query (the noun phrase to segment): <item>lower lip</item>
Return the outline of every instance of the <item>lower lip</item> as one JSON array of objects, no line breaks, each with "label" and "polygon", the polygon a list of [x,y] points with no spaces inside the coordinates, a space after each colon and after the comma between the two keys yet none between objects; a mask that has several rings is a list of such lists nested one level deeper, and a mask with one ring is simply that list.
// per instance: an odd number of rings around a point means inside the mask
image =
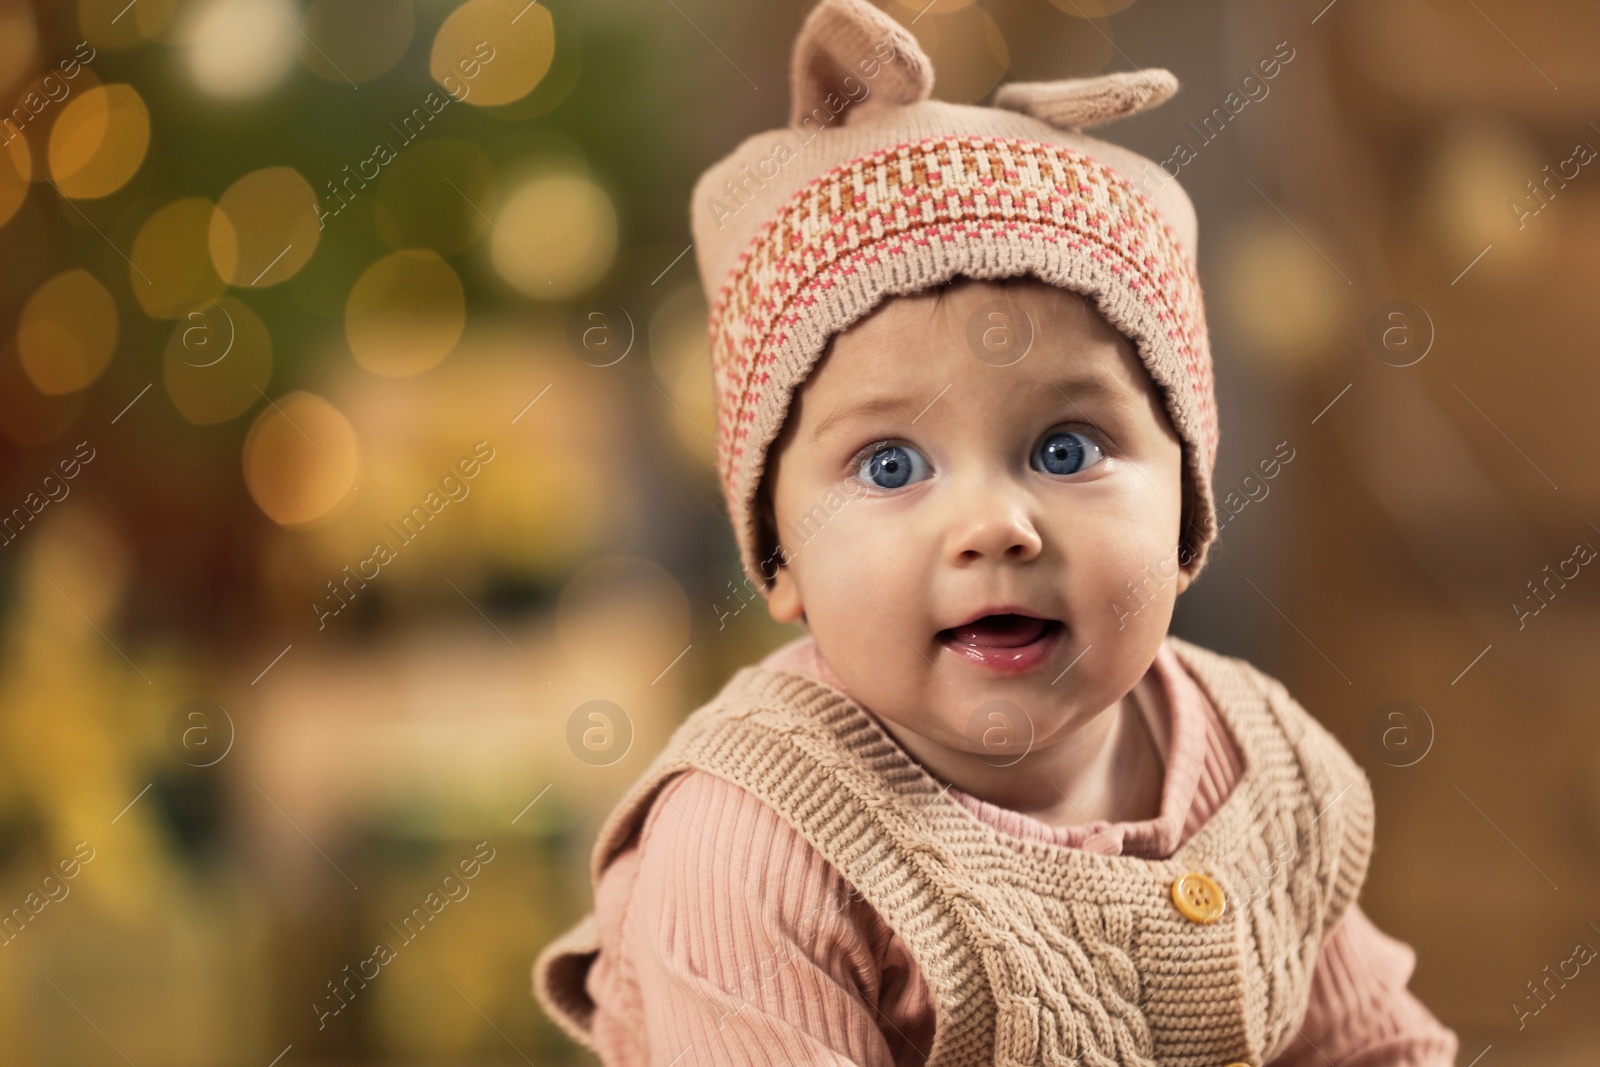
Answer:
[{"label": "lower lip", "polygon": [[981,646],[944,640],[940,642],[943,648],[964,661],[994,670],[1009,673],[1020,673],[1033,669],[1046,661],[1056,649],[1065,631],[1064,625],[1056,620],[1038,638],[1026,645],[1007,647]]}]

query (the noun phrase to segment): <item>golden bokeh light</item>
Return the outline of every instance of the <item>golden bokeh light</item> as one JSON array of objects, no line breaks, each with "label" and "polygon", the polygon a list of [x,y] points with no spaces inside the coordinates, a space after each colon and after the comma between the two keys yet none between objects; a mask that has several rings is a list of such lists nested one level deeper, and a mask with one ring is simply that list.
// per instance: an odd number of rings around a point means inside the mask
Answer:
[{"label": "golden bokeh light", "polygon": [[[0,138],[14,142],[19,134],[26,140],[30,157],[39,161],[33,168],[32,180],[45,181],[44,168],[49,156],[49,141],[52,125],[68,100],[85,95],[92,89],[101,85],[101,80],[87,65],[70,56],[44,73],[32,77],[16,95],[3,116],[4,125]],[[67,77],[67,71],[72,71],[73,77]]]},{"label": "golden bokeh light", "polygon": [[384,172],[374,205],[374,223],[380,237],[392,248],[428,248],[447,256],[466,249],[485,233],[498,206],[493,166],[487,154],[471,141],[442,139],[419,144],[399,156]]},{"label": "golden bokeh light", "polygon": [[141,0],[131,7],[128,0],[77,0],[78,22],[83,38],[94,46],[111,49],[126,48],[149,41],[172,43],[176,40],[177,18],[183,0]]},{"label": "golden bokeh light", "polygon": [[[400,551],[413,562],[384,570],[386,587],[417,585],[426,599],[437,595],[439,567],[452,566],[470,554],[474,566],[518,575],[556,587],[594,554],[594,547],[632,509],[629,495],[615,490],[614,445],[634,431],[625,401],[627,378],[595,373],[569,352],[559,322],[511,325],[487,323],[466,334],[453,356],[424,377],[375,377],[348,361],[324,391],[348,417],[362,444],[361,493],[309,539],[319,558],[336,568],[371,551],[374,534],[409,513],[427,491],[441,489],[443,476],[472,455],[475,442],[486,439],[494,457],[473,479],[460,479],[471,492],[459,508],[453,501],[421,537]],[[336,350],[313,352],[314,360],[333,360]],[[455,579],[467,588],[461,571]]]},{"label": "golden bokeh light", "polygon": [[[195,11],[195,5],[189,0],[142,0],[127,13],[136,19],[140,35],[147,40],[171,46],[183,46],[190,44],[200,25],[193,19],[186,17]],[[124,0],[112,0],[120,4]]]},{"label": "golden bokeh light", "polygon": [[1121,11],[1131,6],[1136,0],[1051,0],[1051,3],[1067,15],[1083,19],[1101,19]]},{"label": "golden bokeh light", "polygon": [[281,166],[259,169],[238,179],[223,194],[212,215],[207,240],[215,272],[229,285],[248,287],[272,286],[291,278],[311,258],[321,235],[317,198],[309,183],[292,167]]},{"label": "golden bokeh light", "polygon": [[271,336],[264,322],[246,305],[230,296],[189,311],[174,329],[164,351],[163,370],[165,385],[173,405],[186,420],[197,425],[217,424],[239,416],[259,401],[268,390],[273,364]]},{"label": "golden bokeh light", "polygon": [[915,12],[905,20],[930,60],[935,73],[934,95],[941,100],[958,103],[974,103],[988,95],[1000,81],[1010,66],[1010,56],[1003,34],[998,25],[982,6],[965,4],[948,10],[942,5],[928,10],[918,19]]},{"label": "golden bokeh light", "polygon": [[45,395],[61,395],[84,389],[102,375],[115,351],[119,330],[119,317],[112,295],[100,281],[83,269],[73,269],[52,277],[32,294],[22,311],[17,331],[18,357],[27,377]]},{"label": "golden bokeh light", "polygon": [[680,584],[658,564],[638,557],[607,557],[589,563],[563,586],[556,608],[557,633],[563,650],[576,670],[597,682],[626,689],[649,686],[688,646],[690,629],[688,600]]},{"label": "golden bokeh light", "polygon": [[97,48],[114,49],[128,48],[144,42],[145,38],[140,31],[137,18],[127,16],[123,12],[127,5],[127,0],[78,0],[77,7],[78,25],[84,38]]},{"label": "golden bokeh light", "polygon": [[82,410],[87,392],[80,391],[62,395],[48,395],[39,391],[24,372],[18,357],[16,338],[7,338],[0,350],[0,432],[14,445],[25,448],[56,440],[75,424]]},{"label": "golden bokeh light", "polygon": [[[1227,236],[1223,253],[1222,290],[1223,306],[1248,342],[1242,352],[1265,372],[1281,374],[1325,353],[1337,330],[1346,301],[1347,282],[1318,249],[1337,247],[1325,235],[1313,246],[1319,235],[1312,233],[1309,239],[1274,212],[1255,215]],[[1300,222],[1300,229],[1311,231],[1310,223]]]},{"label": "golden bokeh light", "polygon": [[259,97],[278,85],[294,68],[302,41],[293,15],[286,15],[275,0],[215,0],[196,10],[184,32],[190,73],[196,85],[207,94],[226,100]]},{"label": "golden bokeh light", "polygon": [[25,137],[12,137],[0,152],[0,227],[9,221],[25,201],[33,177],[32,153]]},{"label": "golden bokeh light", "polygon": [[429,59],[432,77],[457,99],[480,106],[505,105],[528,95],[549,70],[554,53],[554,24],[548,9],[527,0],[467,0],[445,19],[436,34]]},{"label": "golden bokeh light", "polygon": [[617,217],[607,193],[585,176],[574,173],[553,173],[530,180],[510,196],[496,219],[495,234],[491,241],[491,258],[496,271],[517,290],[536,299],[562,299],[588,289],[609,270],[617,247]]},{"label": "golden bokeh light", "polygon": [[554,111],[568,98],[583,74],[583,41],[580,21],[569,15],[560,17],[561,25],[555,28],[555,48],[549,68],[532,92],[511,103],[485,109],[485,113],[500,121],[513,124],[531,121]]},{"label": "golden bokeh light", "polygon": [[[1462,116],[1445,125],[1429,149],[1418,199],[1418,217],[1426,222],[1428,242],[1438,249],[1444,262],[1462,269],[1493,242],[1494,251],[1473,269],[1489,272],[1545,257],[1560,236],[1553,227],[1540,225],[1541,198],[1528,190],[1527,182],[1545,180],[1539,146],[1520,130],[1502,121]],[[1549,191],[1536,185],[1537,192],[1547,196]],[[1569,175],[1578,168],[1569,164]]]},{"label": "golden bokeh light", "polygon": [[130,288],[146,315],[160,319],[175,318],[194,306],[216,299],[226,287],[214,268],[207,243],[215,206],[202,196],[176,200],[153,213],[139,229],[130,251]]},{"label": "golden bokeh light", "polygon": [[323,397],[301,390],[273,401],[258,414],[246,438],[242,459],[245,485],[259,508],[272,520],[283,526],[305,525],[328,517],[356,488],[359,469],[359,450],[356,435],[343,414]]},{"label": "golden bokeh light", "polygon": [[[614,495],[605,491],[603,445],[583,452],[571,449],[572,436],[545,433],[521,435],[536,444],[509,451],[497,481],[484,490],[482,501],[484,540],[496,563],[546,581],[554,581],[592,553],[594,544],[616,526],[621,508]],[[612,411],[601,403],[586,403],[578,409],[603,424]],[[581,425],[572,429],[581,437],[593,436]]]},{"label": "golden bokeh light", "polygon": [[405,52],[413,37],[415,23],[412,0],[314,0],[303,19],[300,60],[313,73],[329,81],[340,83],[365,83],[389,71]]},{"label": "golden bokeh light", "polygon": [[465,326],[464,288],[454,270],[438,254],[426,249],[408,249],[389,254],[366,269],[352,288],[345,311],[346,338],[355,360],[371,372],[386,376],[405,376],[420,373],[438,364],[457,346]]},{"label": "golden bokeh light", "polygon": [[[49,532],[31,547],[35,559],[21,580],[34,587],[28,594],[44,611],[37,624],[55,633],[76,631],[86,626],[101,628],[115,625],[112,618],[133,575],[128,547],[110,520],[110,516],[94,504],[85,504],[58,512],[49,507],[43,517]],[[92,462],[96,455],[91,444],[83,454]]]},{"label": "golden bokeh light", "polygon": [[708,307],[698,282],[686,282],[666,297],[652,314],[649,324],[649,358],[657,378],[675,406],[670,426],[678,443],[709,470],[714,468],[715,449],[712,443],[715,438],[714,389],[708,345],[707,325]]},{"label": "golden bokeh light", "polygon": [[48,155],[50,173],[62,194],[73,199],[92,199],[110,195],[132,178],[146,157],[150,136],[149,112],[140,94],[129,84],[115,83],[93,87],[66,101],[50,132]]}]

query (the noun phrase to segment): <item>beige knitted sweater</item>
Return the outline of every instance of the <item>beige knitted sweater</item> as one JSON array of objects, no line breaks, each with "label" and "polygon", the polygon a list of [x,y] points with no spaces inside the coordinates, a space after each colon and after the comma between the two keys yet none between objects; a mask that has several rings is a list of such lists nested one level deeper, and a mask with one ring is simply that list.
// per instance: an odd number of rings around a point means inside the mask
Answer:
[{"label": "beige knitted sweater", "polygon": [[[1336,740],[1271,677],[1242,661],[1169,636],[1175,652],[1205,691],[1236,741],[1244,763],[1242,778],[1211,818],[1167,860],[1105,855],[1012,837],[977,819],[901,749],[870,713],[839,691],[809,676],[751,666],[740,669],[711,701],[693,712],[607,818],[591,858],[594,883],[642,824],[659,789],[675,774],[696,767],[736,784],[771,806],[845,876],[905,942],[930,986],[938,1017],[929,1065],[1212,1067],[1262,1063],[1304,1013],[1318,951],[1364,881],[1372,845],[1373,801],[1366,775]],[[535,991],[548,1013],[585,1046],[594,1008],[583,983],[600,947],[592,913],[541,952],[534,969]],[[1173,900],[1172,883],[1188,871],[1207,874],[1224,889],[1224,914],[1209,924],[1187,918]]]}]

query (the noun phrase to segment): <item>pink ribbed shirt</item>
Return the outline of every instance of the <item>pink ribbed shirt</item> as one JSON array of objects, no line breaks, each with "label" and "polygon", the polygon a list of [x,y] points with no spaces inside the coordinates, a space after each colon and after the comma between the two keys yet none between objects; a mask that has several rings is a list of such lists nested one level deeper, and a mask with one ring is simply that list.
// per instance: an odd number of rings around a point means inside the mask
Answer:
[{"label": "pink ribbed shirt", "polygon": [[[602,951],[588,975],[596,1046],[605,1067],[689,1067],[693,1065],[858,1065],[884,1067],[923,1064],[932,1045],[935,1007],[916,964],[898,936],[822,856],[772,809],[744,790],[703,771],[690,770],[665,786],[635,840],[619,855],[594,891]],[[1416,960],[1411,947],[1381,932],[1353,902],[1323,948],[1313,974],[1310,1004],[1292,1040],[1266,1067],[1452,1067],[1458,1040],[1406,987]],[[1241,774],[1240,754],[1208,699],[1165,643],[1135,695],[1166,768],[1160,814],[1149,820],[1054,826],[950,787],[949,795],[1004,833],[1066,846],[1151,858],[1169,857],[1220,806]],[[812,675],[848,693],[805,635],[766,656],[761,666]]]}]

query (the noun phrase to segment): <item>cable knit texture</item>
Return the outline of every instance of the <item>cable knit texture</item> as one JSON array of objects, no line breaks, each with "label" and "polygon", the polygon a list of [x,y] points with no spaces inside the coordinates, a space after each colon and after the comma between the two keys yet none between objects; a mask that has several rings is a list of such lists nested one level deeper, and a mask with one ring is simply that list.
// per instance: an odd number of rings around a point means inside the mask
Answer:
[{"label": "cable knit texture", "polygon": [[[1216,811],[1166,859],[1108,855],[1008,835],[979,819],[905,754],[867,711],[818,677],[754,666],[741,669],[711,702],[694,712],[605,822],[590,868],[598,888],[613,860],[639,861],[632,846],[647,823],[686,818],[683,803],[705,794],[692,780],[719,780],[759,800],[828,862],[786,870],[785,884],[835,871],[902,942],[934,1007],[931,1044],[903,1034],[894,1040],[920,1054],[892,1062],[955,1064],[1257,1064],[1292,1046],[1310,1000],[1319,953],[1350,910],[1370,856],[1373,804],[1366,777],[1333,738],[1272,679],[1242,662],[1169,637],[1166,646],[1205,695],[1238,745],[1243,772]],[[547,1010],[576,1039],[594,1048],[595,1005],[586,986],[602,944],[593,914],[542,953],[535,967],[536,990]],[[1223,885],[1228,908],[1209,926],[1185,919],[1170,899],[1173,879],[1190,870],[1204,871]],[[735,865],[749,856],[749,837],[700,810],[693,833]],[[870,954],[842,952],[832,987],[883,988]],[[687,969],[696,987],[678,992],[726,1004],[730,993],[700,959]],[[838,1049],[837,1020],[819,1005],[799,1034]],[[752,884],[752,905],[774,924],[763,937],[791,936],[793,925]],[[711,916],[674,912],[664,916],[674,944]],[[787,975],[790,963],[823,959],[808,947],[775,952],[772,970]],[[1436,1045],[1432,1058],[1368,1060],[1372,1063],[1449,1063],[1453,1050]],[[883,1062],[815,1056],[815,1049],[788,1062]],[[616,902],[596,896],[617,930]],[[643,959],[629,968],[659,967],[661,959]],[[661,1049],[660,1063],[684,1049]],[[659,980],[688,981],[680,970]],[[644,1020],[652,1041],[658,1020]]]}]

